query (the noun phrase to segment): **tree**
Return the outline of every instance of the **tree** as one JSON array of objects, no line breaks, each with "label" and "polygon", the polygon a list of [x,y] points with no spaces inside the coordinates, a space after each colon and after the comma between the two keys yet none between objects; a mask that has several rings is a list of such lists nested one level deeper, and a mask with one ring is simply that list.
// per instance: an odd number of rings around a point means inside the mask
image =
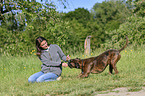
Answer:
[{"label": "tree", "polygon": [[[58,30],[58,27],[62,24],[59,18],[58,17],[58,12],[56,12],[55,7],[51,2],[45,2],[45,4],[42,4],[38,2],[35,2],[35,0],[13,0],[9,1],[3,0],[1,6],[2,6],[1,9],[2,10],[0,14],[2,18],[0,21],[1,25],[0,26],[0,33],[1,41],[0,39],[1,46],[0,44],[1,52],[5,53],[9,53],[14,55],[17,54],[29,54],[29,53],[34,47],[31,46],[35,46],[35,38],[38,36],[45,36],[44,34],[48,33],[52,35],[51,39],[54,39],[51,41],[55,41],[54,40],[55,34],[52,33],[58,33],[57,31],[59,31],[59,34],[57,34],[57,36],[62,35],[60,36],[64,36],[63,32],[61,29],[66,28],[64,27],[62,28]],[[6,10],[5,6],[9,6],[7,10]],[[61,39],[59,36],[59,44]],[[64,43],[66,41],[63,41],[63,45]],[[15,8],[12,7],[15,5]]]},{"label": "tree", "polygon": [[[94,17],[97,21],[98,22],[104,24],[105,27],[103,28],[106,30],[111,30],[118,29],[120,24],[123,24],[121,23],[125,22],[126,18],[130,15],[131,15],[131,11],[128,8],[124,2],[120,1],[107,1],[100,3],[96,3],[93,7],[91,12],[94,16]],[[113,27],[114,26],[116,27]]]},{"label": "tree", "polygon": [[85,28],[87,23],[90,19],[91,17],[91,16],[90,12],[86,9],[82,8],[77,8],[79,9],[75,9],[75,11],[72,11],[65,14],[62,18],[65,20],[71,20],[75,19],[80,23],[84,25]]},{"label": "tree", "polygon": [[[35,20],[33,19],[37,19],[41,20],[43,18],[48,18],[45,20],[49,20],[49,18],[53,18],[54,14],[55,6],[52,2],[51,0],[40,0],[46,3],[45,4],[41,4],[41,2],[36,2],[36,0],[0,0],[0,21],[2,25],[6,25],[6,26],[10,25],[9,30],[19,30],[17,29],[25,30],[23,29],[22,28],[28,24],[26,23],[29,23],[33,21]],[[60,2],[66,2],[63,0],[57,0]],[[25,17],[26,18],[21,18],[21,17]],[[12,24],[7,24],[10,23]]]},{"label": "tree", "polygon": [[133,13],[134,13],[140,16],[144,17],[145,15],[145,0],[135,0],[134,3],[134,7],[136,8],[133,9]]},{"label": "tree", "polygon": [[1,5],[0,10],[1,10],[0,12],[0,16],[1,24],[8,28],[10,30],[14,30],[12,31],[16,30],[20,29],[21,30],[25,30],[21,28],[25,28],[23,27],[26,26],[26,21],[29,22],[32,20],[32,16],[37,15],[38,12],[42,10],[42,5],[34,0],[26,0],[28,1],[24,0],[1,0],[0,3],[1,3],[0,7]]},{"label": "tree", "polygon": [[129,44],[130,44],[135,48],[137,48],[139,44],[140,45],[144,45],[145,43],[145,26],[144,28],[145,22],[145,18],[144,18],[137,16],[130,16],[126,21],[126,22],[120,25],[119,29],[115,30],[112,31],[112,33],[111,31],[109,35],[112,37],[111,40],[108,39],[106,44],[103,45],[106,45],[107,48],[113,48],[117,47],[117,50],[120,46],[120,48],[122,47],[124,43],[124,41],[123,37],[124,39],[127,34],[129,40]]}]

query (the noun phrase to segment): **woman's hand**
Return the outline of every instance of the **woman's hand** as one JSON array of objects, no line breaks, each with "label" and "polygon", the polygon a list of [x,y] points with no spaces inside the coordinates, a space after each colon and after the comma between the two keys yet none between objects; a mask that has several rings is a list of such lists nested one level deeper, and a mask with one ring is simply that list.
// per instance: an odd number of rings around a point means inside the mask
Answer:
[{"label": "woman's hand", "polygon": [[67,67],[69,65],[66,63],[62,63],[63,68],[64,67]]},{"label": "woman's hand", "polygon": [[71,58],[70,59],[69,55],[67,55],[66,60],[67,61],[69,61]]}]

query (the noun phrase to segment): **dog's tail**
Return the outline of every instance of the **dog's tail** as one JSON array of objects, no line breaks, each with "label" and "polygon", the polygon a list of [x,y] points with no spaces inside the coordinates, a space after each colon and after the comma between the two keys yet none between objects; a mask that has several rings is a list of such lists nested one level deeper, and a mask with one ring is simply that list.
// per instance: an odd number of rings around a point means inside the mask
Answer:
[{"label": "dog's tail", "polygon": [[128,37],[126,35],[126,45],[119,50],[119,52],[120,52],[126,48],[128,44]]}]

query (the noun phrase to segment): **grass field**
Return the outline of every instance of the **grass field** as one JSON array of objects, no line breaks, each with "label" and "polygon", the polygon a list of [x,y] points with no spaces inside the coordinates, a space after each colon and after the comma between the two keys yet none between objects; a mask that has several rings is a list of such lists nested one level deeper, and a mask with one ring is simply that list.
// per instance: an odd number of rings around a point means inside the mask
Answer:
[{"label": "grass field", "polygon": [[[115,75],[110,75],[108,74],[109,70],[107,66],[106,70],[102,73],[98,74],[92,74],[87,78],[81,79],[76,77],[81,71],[82,70],[78,69],[63,68],[62,76],[62,80],[58,81],[39,83],[28,83],[28,77],[33,74],[39,71],[40,71],[41,62],[39,60],[35,55],[24,57],[16,56],[18,57],[6,56],[1,56],[0,59],[0,96],[47,96],[45,95],[52,96],[60,95],[79,96],[92,96],[96,95],[100,92],[102,91],[109,90],[120,87],[129,87],[131,88],[127,91],[137,91],[141,90],[144,85],[145,87],[145,46],[140,47],[135,50],[131,47],[130,46],[121,52],[122,56],[120,60],[117,64],[117,69],[118,67],[119,74]],[[90,57],[98,55],[104,51],[99,49],[92,53]],[[82,58],[86,58],[83,54],[79,54],[71,55],[71,58],[75,58],[77,57]]]}]

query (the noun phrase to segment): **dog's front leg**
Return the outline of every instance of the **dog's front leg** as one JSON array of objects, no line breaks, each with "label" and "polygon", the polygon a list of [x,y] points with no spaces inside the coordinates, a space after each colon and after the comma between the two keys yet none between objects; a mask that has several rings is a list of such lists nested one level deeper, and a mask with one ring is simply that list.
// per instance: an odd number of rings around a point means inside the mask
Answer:
[{"label": "dog's front leg", "polygon": [[82,73],[81,73],[76,77],[80,78],[82,75]]},{"label": "dog's front leg", "polygon": [[88,74],[84,74],[86,75],[82,75],[79,77],[84,78],[86,78],[90,75]]},{"label": "dog's front leg", "polygon": [[84,71],[80,77],[82,78],[86,77],[84,78],[88,77],[91,71],[91,70],[93,63],[89,63],[88,65],[87,63],[85,67],[84,65]]},{"label": "dog's front leg", "polygon": [[90,72],[86,71],[88,72],[85,72],[79,77],[83,78],[87,78],[89,76]]}]

